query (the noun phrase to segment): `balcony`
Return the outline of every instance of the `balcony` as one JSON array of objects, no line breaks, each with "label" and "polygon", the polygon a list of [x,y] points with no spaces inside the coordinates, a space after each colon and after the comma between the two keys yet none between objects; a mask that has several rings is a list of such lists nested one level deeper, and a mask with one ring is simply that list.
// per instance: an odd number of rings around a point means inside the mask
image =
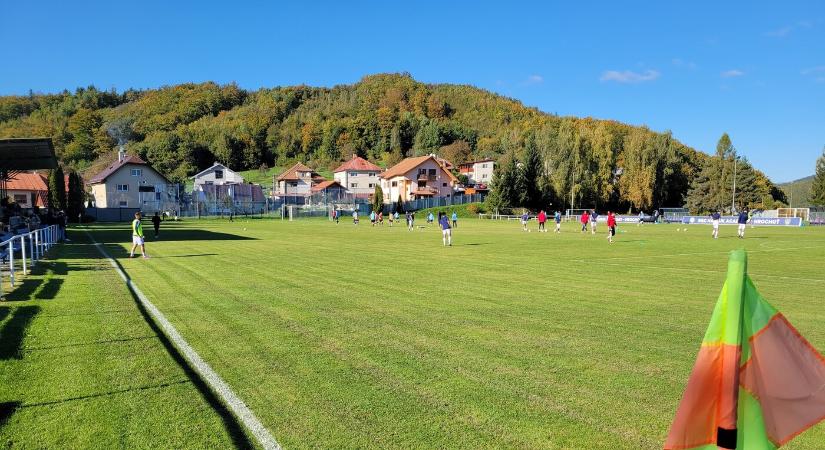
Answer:
[{"label": "balcony", "polygon": [[436,181],[437,180],[437,176],[435,175],[419,174],[417,178],[417,181],[422,182],[432,181]]}]

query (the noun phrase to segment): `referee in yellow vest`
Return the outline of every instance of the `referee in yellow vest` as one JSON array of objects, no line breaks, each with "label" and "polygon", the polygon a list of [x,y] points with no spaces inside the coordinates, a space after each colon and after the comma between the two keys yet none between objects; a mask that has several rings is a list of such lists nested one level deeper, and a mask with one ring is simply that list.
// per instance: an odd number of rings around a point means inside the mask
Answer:
[{"label": "referee in yellow vest", "polygon": [[140,211],[135,213],[135,218],[132,223],[132,239],[133,245],[130,254],[130,258],[134,258],[135,249],[140,245],[143,258],[149,258],[145,251],[144,236],[142,228],[141,219],[141,215]]}]

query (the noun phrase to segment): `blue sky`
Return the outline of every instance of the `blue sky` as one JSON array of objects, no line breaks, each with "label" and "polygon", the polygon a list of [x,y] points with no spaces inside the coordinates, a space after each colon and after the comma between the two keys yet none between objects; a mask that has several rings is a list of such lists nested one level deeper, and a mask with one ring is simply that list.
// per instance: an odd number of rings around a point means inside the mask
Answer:
[{"label": "blue sky", "polygon": [[825,143],[825,1],[725,2],[716,1],[544,2],[293,2],[163,2],[141,1],[103,2],[49,2],[1,0],[0,15],[0,94],[23,94],[29,91],[52,92],[93,84],[101,88],[145,88],[190,81],[236,82],[244,88],[300,84],[326,86],[355,82],[368,73],[407,71],[420,81],[470,84],[516,98],[549,113],[611,119],[672,131],[677,139],[700,150],[712,152],[720,135],[728,131],[737,149],[778,183],[811,174]]}]

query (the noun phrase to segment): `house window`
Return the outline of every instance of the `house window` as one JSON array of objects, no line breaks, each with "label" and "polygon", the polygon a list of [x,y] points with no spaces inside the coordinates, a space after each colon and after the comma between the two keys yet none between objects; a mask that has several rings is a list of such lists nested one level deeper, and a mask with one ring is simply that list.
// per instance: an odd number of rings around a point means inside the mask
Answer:
[{"label": "house window", "polygon": [[373,183],[369,183],[368,187],[370,188],[374,188],[375,186],[375,184]]},{"label": "house window", "polygon": [[358,187],[358,183],[350,183],[350,187],[352,188],[356,188]]},{"label": "house window", "polygon": [[127,192],[128,190],[128,185],[126,184],[117,184],[116,189],[119,192]]},{"label": "house window", "polygon": [[14,202],[18,204],[26,204],[27,202],[27,196],[24,194],[15,194],[14,197]]},{"label": "house window", "polygon": [[350,172],[349,175],[350,177],[354,177],[358,176],[358,173],[356,172]]},{"label": "house window", "polygon": [[297,187],[298,183],[296,182],[290,182],[287,184],[291,187]]},{"label": "house window", "polygon": [[429,169],[429,175],[431,176],[435,176],[436,174],[436,169]]},{"label": "house window", "polygon": [[136,177],[142,176],[142,169],[131,169],[131,176],[138,176]]},{"label": "house window", "polygon": [[426,175],[427,171],[427,169],[421,168],[418,170],[418,174],[421,175]]},{"label": "house window", "polygon": [[488,166],[485,162],[483,165],[482,163],[482,168],[487,168]]},{"label": "house window", "polygon": [[119,202],[119,206],[122,207],[127,207],[129,202],[122,200],[120,201]]},{"label": "house window", "polygon": [[397,187],[397,181],[392,181],[391,184],[392,187]]},{"label": "house window", "polygon": [[487,174],[485,173],[486,174],[482,174],[482,179],[486,179],[487,178]]},{"label": "house window", "polygon": [[159,192],[155,192],[155,199],[156,201],[160,201],[161,199],[161,193]]},{"label": "house window", "polygon": [[223,172],[224,171],[219,169],[214,171],[215,177],[215,179],[222,179],[224,174]]},{"label": "house window", "polygon": [[368,175],[371,177],[375,177],[376,175],[377,174],[373,172]]},{"label": "house window", "polygon": [[446,187],[447,185],[447,183],[445,182],[441,184],[443,185],[441,186]]}]

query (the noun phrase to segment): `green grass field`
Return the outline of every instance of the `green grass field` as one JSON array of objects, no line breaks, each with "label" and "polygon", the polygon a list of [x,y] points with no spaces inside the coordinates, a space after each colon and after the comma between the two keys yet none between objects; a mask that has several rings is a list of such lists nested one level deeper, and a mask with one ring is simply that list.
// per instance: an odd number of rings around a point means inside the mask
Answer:
[{"label": "green grass field", "polygon": [[[724,278],[728,251],[744,246],[749,252],[751,275],[764,297],[776,305],[815,347],[825,351],[825,310],[821,300],[825,282],[825,228],[749,229],[746,241],[735,239],[735,228],[722,226],[722,239],[711,240],[709,227],[694,226],[684,233],[669,225],[622,226],[615,244],[607,244],[603,228],[597,236],[583,235],[567,224],[561,235],[521,232],[518,223],[462,219],[454,235],[454,247],[443,249],[437,229],[376,228],[317,220],[288,222],[276,220],[196,221],[163,225],[159,239],[148,239],[149,260],[127,259],[128,224],[101,224],[88,228],[183,335],[243,399],[285,448],[423,447],[460,448],[660,449],[679,401]],[[13,294],[23,301],[0,304],[0,309],[41,308],[10,345],[2,328],[4,358],[0,360],[0,402],[17,403],[0,430],[0,442],[26,446],[59,441],[69,433],[82,444],[97,439],[127,446],[198,447],[245,443],[224,412],[216,411],[146,322],[120,280],[95,253],[80,230],[71,231],[74,244],[62,247],[48,267],[67,266],[30,279],[63,278],[44,300],[34,291]],[[792,441],[786,449],[821,449],[825,434],[822,423]],[[120,389],[127,393],[65,404],[64,409],[26,406]],[[66,343],[142,338],[129,342],[61,348]],[[79,311],[93,315],[61,320],[50,317]],[[159,423],[162,430],[138,441]],[[75,271],[72,265],[95,268]]]}]

